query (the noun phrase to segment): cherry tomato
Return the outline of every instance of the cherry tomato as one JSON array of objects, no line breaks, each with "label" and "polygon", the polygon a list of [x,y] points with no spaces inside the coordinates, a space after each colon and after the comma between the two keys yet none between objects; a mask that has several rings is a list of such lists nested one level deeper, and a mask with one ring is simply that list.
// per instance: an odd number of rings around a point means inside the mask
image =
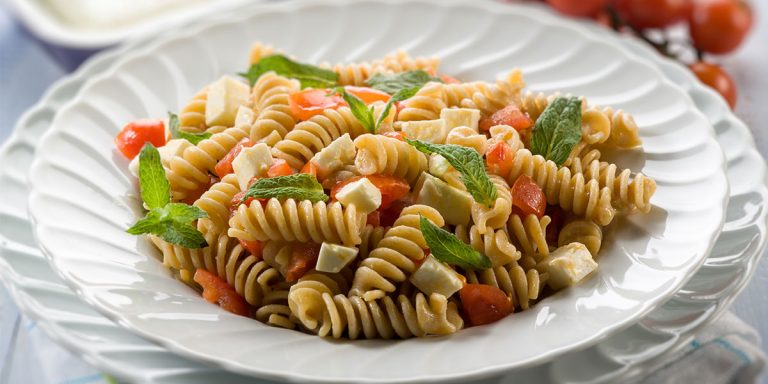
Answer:
[{"label": "cherry tomato", "polygon": [[227,175],[234,172],[233,168],[232,163],[242,150],[244,148],[253,146],[255,143],[250,140],[246,138],[241,141],[224,156],[216,165],[214,169],[216,174],[220,179]]},{"label": "cherry tomato", "polygon": [[379,209],[385,209],[395,201],[400,199],[410,192],[410,186],[406,180],[394,176],[384,175],[369,175],[367,176],[356,176],[340,182],[335,185],[331,190],[331,198],[335,199],[336,195],[341,188],[355,181],[366,178],[375,186],[379,189],[382,195],[382,203]]},{"label": "cherry tomato", "polygon": [[390,132],[382,133],[381,135],[388,137],[397,139],[401,141],[405,141],[405,137],[406,137],[404,133],[397,131],[392,131]]},{"label": "cherry tomato", "polygon": [[312,117],[320,114],[326,109],[334,109],[346,104],[340,94],[330,94],[330,90],[326,89],[307,89],[302,91],[295,93],[290,96],[290,105],[292,113],[295,117],[301,120],[308,120]]},{"label": "cherry tomato", "polygon": [[481,120],[479,126],[482,131],[487,132],[494,126],[499,125],[507,125],[512,127],[519,131],[530,129],[534,124],[533,120],[525,113],[521,111],[516,105],[510,105],[496,112],[489,117]]},{"label": "cherry tomato", "polygon": [[255,240],[251,241],[247,240],[238,239],[241,246],[247,250],[250,254],[254,256],[261,261],[262,256],[263,244],[261,241]]},{"label": "cherry tomato", "polygon": [[540,218],[544,215],[546,207],[546,197],[541,187],[534,182],[528,175],[523,175],[518,177],[511,189],[513,204],[513,212],[514,212],[524,217],[533,214]]},{"label": "cherry tomato", "polygon": [[261,203],[262,207],[266,207],[268,199],[259,199],[251,197],[244,200],[243,199],[247,191],[241,191],[234,195],[230,203],[230,217],[232,217],[237,211],[240,205],[244,204],[248,207],[254,200],[258,200]]},{"label": "cherry tomato", "polygon": [[217,304],[223,309],[232,313],[243,316],[248,316],[250,311],[247,302],[225,281],[217,275],[203,269],[197,269],[193,277],[194,281],[198,283],[203,289],[203,297],[208,301],[212,303]]},{"label": "cherry tomato", "polygon": [[377,210],[378,211],[374,211],[369,214],[368,214],[366,222],[367,225],[373,225],[371,226],[376,227],[380,226],[381,213]]},{"label": "cherry tomato", "polygon": [[151,119],[142,119],[127,124],[115,138],[115,144],[118,150],[128,159],[132,159],[139,154],[145,143],[150,142],[156,147],[163,147],[166,143],[166,134],[163,120]]},{"label": "cherry tomato", "polygon": [[459,292],[465,319],[470,325],[475,326],[483,325],[495,322],[511,314],[513,310],[513,306],[510,298],[500,289],[489,285],[475,284],[466,284]]},{"label": "cherry tomato", "polygon": [[393,226],[395,221],[399,218],[401,213],[403,209],[409,205],[406,201],[398,200],[391,204],[386,208],[380,208],[379,222],[380,226],[389,227]]},{"label": "cherry tomato", "polygon": [[317,177],[318,171],[318,169],[316,165],[310,161],[305,164],[301,170],[300,173],[313,175],[313,176]]},{"label": "cherry tomato", "polygon": [[290,260],[286,266],[285,276],[287,281],[292,283],[297,281],[309,270],[315,267],[319,254],[319,245],[312,243],[303,243],[294,245]]},{"label": "cherry tomato", "polygon": [[663,28],[686,20],[690,14],[692,7],[692,0],[617,0],[615,6],[618,13],[621,19],[631,26],[640,30],[652,28]]},{"label": "cherry tomato", "polygon": [[293,174],[293,171],[286,161],[282,159],[276,159],[270,167],[267,172],[267,177],[285,176],[289,176]]},{"label": "cherry tomato", "polygon": [[547,3],[558,11],[569,16],[582,17],[589,17],[594,15],[607,6],[610,0],[546,0]]},{"label": "cherry tomato", "polygon": [[716,65],[704,62],[698,62],[690,66],[691,69],[701,81],[714,89],[721,94],[732,108],[734,108],[737,100],[737,89],[735,83],[729,74],[720,67]]},{"label": "cherry tomato", "polygon": [[695,0],[689,23],[689,31],[695,47],[703,51],[715,54],[725,54],[733,51],[740,46],[751,28],[753,21],[752,11],[749,5],[743,0]]},{"label": "cherry tomato", "polygon": [[392,97],[386,93],[373,88],[368,87],[350,86],[344,86],[345,90],[349,93],[355,95],[367,104],[370,104],[377,101],[387,102]]},{"label": "cherry tomato", "polygon": [[494,174],[504,176],[508,175],[511,170],[513,163],[513,159],[515,155],[511,147],[505,141],[499,141],[489,149],[486,155],[486,161],[489,171]]}]

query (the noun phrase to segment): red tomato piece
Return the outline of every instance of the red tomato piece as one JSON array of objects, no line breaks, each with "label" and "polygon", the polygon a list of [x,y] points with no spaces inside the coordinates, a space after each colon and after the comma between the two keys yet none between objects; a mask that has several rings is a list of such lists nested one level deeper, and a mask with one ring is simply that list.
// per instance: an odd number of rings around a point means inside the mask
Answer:
[{"label": "red tomato piece", "polygon": [[695,47],[706,52],[717,54],[727,54],[738,48],[748,34],[753,24],[753,17],[751,8],[748,3],[742,0],[698,0],[694,2],[689,22],[689,31]]},{"label": "red tomato piece", "polygon": [[250,254],[256,257],[260,260],[262,258],[263,242],[256,240],[251,241],[249,240],[238,239],[240,245],[244,248],[249,251]]},{"label": "red tomato piece", "polygon": [[209,190],[212,185],[216,183],[219,179],[212,176],[209,183],[202,186],[197,189],[190,192],[181,202],[185,204],[191,205],[200,198],[203,194]]},{"label": "red tomato piece", "polygon": [[544,215],[547,204],[545,195],[541,187],[534,182],[531,178],[526,175],[522,175],[516,180],[511,189],[513,204],[513,212],[518,214],[524,217],[533,214],[540,218]]},{"label": "red tomato piece", "polygon": [[377,210],[378,211],[374,211],[369,214],[368,214],[366,222],[367,225],[373,225],[371,226],[376,227],[380,226],[380,217],[381,213]]},{"label": "red tomato piece", "polygon": [[380,135],[384,136],[397,139],[401,141],[405,141],[405,137],[406,137],[404,133],[396,131],[392,131],[390,132],[383,133]]},{"label": "red tomato piece", "polygon": [[533,127],[534,123],[532,119],[527,114],[523,112],[516,105],[510,105],[498,111],[497,111],[489,117],[485,118],[480,121],[480,129],[486,132],[490,130],[493,126],[500,125],[507,125],[512,127],[519,131],[527,130]]},{"label": "red tomato piece", "polygon": [[305,174],[309,174],[314,176],[317,177],[318,171],[318,169],[316,165],[310,161],[305,164],[301,170],[300,173]]},{"label": "red tomato piece", "polygon": [[217,163],[214,169],[216,174],[220,179],[227,175],[234,172],[232,165],[232,163],[242,150],[244,148],[252,146],[256,144],[247,138],[242,140],[233,148]]},{"label": "red tomato piece", "polygon": [[156,147],[163,147],[166,143],[166,134],[163,120],[153,119],[142,119],[127,124],[115,138],[115,144],[118,150],[128,159],[132,159],[139,154],[145,143],[150,142]]},{"label": "red tomato piece", "polygon": [[319,245],[313,243],[295,244],[285,272],[286,281],[291,282],[296,282],[309,270],[315,267],[319,254]]},{"label": "red tomato piece", "polygon": [[547,226],[546,233],[546,241],[553,243],[557,243],[558,241],[559,233],[563,226],[565,221],[565,213],[560,206],[548,205],[544,213],[551,218],[551,223]]},{"label": "red tomato piece", "polygon": [[486,161],[489,171],[494,174],[504,176],[508,175],[512,167],[515,154],[510,146],[505,141],[499,141],[489,149],[486,155]]},{"label": "red tomato piece", "polygon": [[203,289],[203,297],[208,301],[212,303],[217,304],[223,309],[232,313],[243,316],[248,316],[250,311],[247,302],[225,281],[217,275],[203,269],[197,269],[193,277],[194,281],[201,285]]},{"label": "red tomato piece", "polygon": [[489,285],[475,284],[466,284],[459,292],[465,319],[470,325],[475,326],[483,325],[495,322],[507,316],[513,312],[513,306],[510,298],[500,289]]},{"label": "red tomato piece", "polygon": [[734,108],[738,97],[736,84],[730,75],[720,67],[716,65],[704,62],[697,62],[690,66],[691,70],[696,74],[699,79],[722,95],[726,100],[732,109]]},{"label": "red tomato piece", "polygon": [[346,104],[340,94],[331,94],[330,90],[326,89],[307,89],[302,91],[295,93],[290,96],[290,105],[292,113],[295,117],[301,120],[307,120],[314,116],[322,113],[326,109],[334,109]]},{"label": "red tomato piece", "polygon": [[692,0],[617,0],[615,6],[616,10],[623,21],[635,28],[642,30],[652,28],[665,28],[671,25],[684,21],[689,17],[692,7]]},{"label": "red tomato piece", "polygon": [[403,209],[409,205],[407,202],[401,200],[397,200],[387,207],[379,210],[380,213],[379,218],[380,222],[380,226],[391,227],[394,223],[400,216]]},{"label": "red tomato piece", "polygon": [[341,188],[353,182],[365,177],[375,186],[379,189],[382,195],[382,203],[379,209],[385,209],[395,201],[398,200],[407,195],[410,190],[410,186],[406,180],[394,176],[384,175],[370,175],[366,176],[356,176],[338,183],[331,189],[331,198],[335,199],[336,195]]},{"label": "red tomato piece", "polygon": [[282,159],[278,159],[273,162],[272,166],[268,169],[267,173],[267,177],[288,176],[292,175],[293,171],[286,161]]},{"label": "red tomato piece", "polygon": [[567,15],[578,17],[589,17],[594,15],[604,8],[608,4],[610,0],[545,0],[548,4],[560,12]]},{"label": "red tomato piece", "polygon": [[350,86],[344,86],[345,90],[349,93],[354,95],[360,99],[367,104],[373,103],[377,101],[387,102],[392,97],[386,93],[373,88],[368,87]]}]

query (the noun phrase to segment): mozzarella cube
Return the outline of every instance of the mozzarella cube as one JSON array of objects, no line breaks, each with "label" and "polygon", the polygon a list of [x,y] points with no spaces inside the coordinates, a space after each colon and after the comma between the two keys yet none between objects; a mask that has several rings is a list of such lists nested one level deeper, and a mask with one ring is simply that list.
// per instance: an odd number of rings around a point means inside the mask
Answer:
[{"label": "mozzarella cube", "polygon": [[476,109],[460,108],[451,108],[441,110],[440,118],[444,120],[446,125],[446,130],[449,131],[454,128],[462,126],[466,126],[472,128],[474,131],[479,132],[479,121],[481,116],[480,111]]},{"label": "mozzarella cube", "polygon": [[241,190],[246,190],[252,178],[258,176],[264,176],[273,163],[273,160],[269,146],[263,142],[250,147],[243,148],[236,158],[232,161],[232,166]]},{"label": "mozzarella cube", "polygon": [[221,126],[230,127],[234,125],[239,106],[248,104],[250,93],[250,87],[244,83],[230,76],[224,76],[209,87],[206,104],[205,117],[207,126]]},{"label": "mozzarella cube", "polygon": [[248,126],[252,125],[256,118],[254,110],[244,105],[240,105],[237,110],[236,116],[234,122],[234,126],[239,127],[244,126]]},{"label": "mozzarella cube", "polygon": [[336,198],[342,205],[346,207],[354,204],[358,212],[362,212],[366,214],[373,212],[381,206],[382,199],[382,195],[380,191],[371,181],[366,178],[362,178],[341,188],[336,194]]},{"label": "mozzarella cube", "polygon": [[335,171],[340,169],[347,165],[354,163],[356,152],[355,146],[349,134],[344,134],[319,152],[310,160],[318,168],[318,177],[322,179],[326,177]]},{"label": "mozzarella cube", "polygon": [[139,176],[139,156],[136,156],[130,161],[129,166],[129,170],[131,174],[138,178]]},{"label": "mozzarella cube", "polygon": [[416,139],[438,144],[443,144],[448,134],[448,130],[446,127],[445,120],[441,119],[436,120],[420,121],[414,121],[404,122],[401,126],[401,131],[410,139]]},{"label": "mozzarella cube", "polygon": [[429,173],[440,178],[448,184],[463,191],[467,190],[461,179],[461,174],[443,157],[437,154],[431,154],[429,161]]},{"label": "mozzarella cube", "polygon": [[471,210],[473,199],[469,193],[453,187],[438,178],[424,172],[417,183],[415,190],[416,198],[416,203],[430,206],[436,209],[442,215],[446,222],[452,225],[468,225],[471,217]]},{"label": "mozzarella cube", "polygon": [[596,269],[598,265],[593,259],[591,254],[585,245],[581,243],[575,242],[555,249],[547,259],[543,261],[547,268],[549,275],[548,285],[552,288],[556,290],[575,285]]},{"label": "mozzarella cube", "polygon": [[433,293],[437,293],[449,297],[458,291],[463,287],[463,282],[458,273],[443,263],[437,260],[434,256],[430,255],[410,277],[411,283],[428,296]]},{"label": "mozzarella cube", "polygon": [[359,251],[357,247],[348,247],[340,245],[323,242],[321,246],[315,269],[320,272],[337,273],[353,260],[356,258]]},{"label": "mozzarella cube", "polygon": [[[162,164],[167,168],[169,167],[169,163],[172,158],[177,156],[181,156],[186,148],[193,146],[190,142],[184,139],[171,139],[163,146],[158,148]],[[129,170],[134,176],[139,177],[139,156],[135,156],[129,164]]]}]

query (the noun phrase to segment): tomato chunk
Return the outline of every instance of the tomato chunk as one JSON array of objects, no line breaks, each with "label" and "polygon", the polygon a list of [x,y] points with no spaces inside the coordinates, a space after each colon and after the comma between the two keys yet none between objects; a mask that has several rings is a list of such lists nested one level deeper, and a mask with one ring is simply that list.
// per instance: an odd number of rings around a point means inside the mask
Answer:
[{"label": "tomato chunk", "polygon": [[317,177],[318,171],[318,169],[316,165],[310,161],[305,164],[301,170],[300,173],[305,174],[309,174],[314,176]]},{"label": "tomato chunk", "polygon": [[352,86],[344,86],[345,90],[349,93],[354,95],[360,99],[367,104],[373,103],[377,101],[387,102],[392,97],[386,93],[373,88],[368,87]]},{"label": "tomato chunk", "polygon": [[268,169],[267,173],[267,177],[286,176],[292,175],[293,171],[286,161],[282,159],[278,159],[273,162],[272,166]]},{"label": "tomato chunk", "polygon": [[501,289],[489,285],[475,284],[466,284],[459,292],[465,318],[470,325],[477,326],[495,322],[511,314],[513,310],[513,306],[511,301]]},{"label": "tomato chunk", "polygon": [[331,190],[331,198],[335,199],[336,194],[342,188],[347,185],[362,178],[366,178],[379,189],[382,195],[382,203],[379,209],[384,209],[390,206],[394,201],[398,200],[407,195],[410,190],[410,186],[406,180],[394,176],[384,175],[369,175],[367,176],[357,176],[337,183]]},{"label": "tomato chunk", "polygon": [[546,240],[551,243],[557,243],[560,231],[564,225],[565,221],[566,215],[561,207],[552,205],[548,205],[546,209],[546,213],[551,219],[551,223],[547,226],[546,231]]},{"label": "tomato chunk", "polygon": [[511,170],[513,163],[514,153],[511,147],[505,141],[499,141],[489,149],[486,155],[486,161],[489,171],[495,174],[504,176],[508,175]]},{"label": "tomato chunk", "polygon": [[331,91],[327,89],[307,89],[290,95],[290,105],[292,113],[295,117],[301,120],[308,120],[312,117],[321,114],[326,109],[334,109],[346,104],[340,94],[331,94]]},{"label": "tomato chunk", "polygon": [[214,169],[216,174],[220,179],[227,175],[234,172],[232,165],[232,163],[242,150],[244,148],[252,146],[256,144],[250,140],[246,138],[241,141],[224,156],[216,165]]},{"label": "tomato chunk", "polygon": [[260,260],[262,258],[263,242],[256,240],[251,241],[249,240],[238,239],[241,246],[247,250],[250,254],[254,256]]},{"label": "tomato chunk", "polygon": [[181,202],[186,204],[191,205],[200,198],[203,194],[209,190],[212,185],[219,181],[219,178],[211,177],[209,183],[203,185],[197,189],[189,192],[189,193]]},{"label": "tomato chunk", "polygon": [[153,119],[142,119],[127,124],[115,138],[115,144],[118,150],[128,159],[132,159],[139,154],[145,143],[150,142],[156,147],[163,147],[166,143],[166,134],[163,120]]},{"label": "tomato chunk", "polygon": [[512,127],[519,131],[527,130],[533,127],[534,123],[532,119],[527,114],[523,112],[515,105],[510,105],[496,112],[487,118],[483,118],[480,122],[480,129],[486,132],[490,130],[493,126],[500,125],[507,125]]},{"label": "tomato chunk", "polygon": [[286,267],[285,276],[287,282],[297,282],[306,272],[315,267],[319,254],[319,245],[312,243],[295,244],[290,259]]},{"label": "tomato chunk", "polygon": [[401,141],[405,141],[405,137],[406,137],[404,133],[396,131],[392,131],[390,132],[382,133],[381,135],[388,137],[397,139]]},{"label": "tomato chunk", "polygon": [[377,210],[378,211],[374,211],[369,214],[368,214],[366,222],[367,225],[373,225],[371,226],[376,227],[380,226],[380,219],[381,213]]},{"label": "tomato chunk", "polygon": [[193,279],[203,287],[203,297],[208,301],[212,303],[217,304],[223,309],[232,313],[243,316],[248,316],[250,311],[247,303],[244,298],[237,293],[229,284],[217,275],[203,269],[196,269]]},{"label": "tomato chunk", "polygon": [[379,226],[389,227],[393,226],[394,222],[399,218],[403,209],[409,205],[407,202],[401,200],[397,200],[390,205],[386,208],[379,208]]},{"label": "tomato chunk", "polygon": [[511,189],[513,204],[513,212],[522,216],[526,216],[533,214],[540,218],[544,215],[547,204],[545,195],[541,187],[534,182],[531,178],[526,175],[522,175],[516,180]]}]

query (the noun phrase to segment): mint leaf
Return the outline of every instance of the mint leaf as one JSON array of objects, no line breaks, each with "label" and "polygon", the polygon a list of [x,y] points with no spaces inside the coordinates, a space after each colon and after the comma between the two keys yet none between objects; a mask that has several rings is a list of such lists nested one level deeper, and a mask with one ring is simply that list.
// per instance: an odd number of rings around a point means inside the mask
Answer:
[{"label": "mint leaf", "polygon": [[335,92],[340,93],[345,102],[348,104],[353,115],[369,133],[376,134],[378,126],[374,121],[374,107],[372,106],[368,107],[363,100],[348,92],[342,87],[338,87]]},{"label": "mint leaf", "polygon": [[258,63],[252,65],[247,73],[240,73],[240,75],[248,79],[252,87],[261,75],[270,71],[274,71],[278,75],[299,80],[302,88],[328,88],[336,86],[338,82],[338,75],[333,71],[325,69],[315,66],[294,61],[283,55],[273,55],[262,58]]},{"label": "mint leaf", "polygon": [[398,91],[389,99],[382,113],[377,120],[375,125],[375,129],[374,133],[379,131],[381,125],[388,115],[390,111],[392,106],[396,103],[410,98],[414,96],[418,92],[421,87],[419,86],[415,86],[410,88],[405,88]]},{"label": "mint leaf", "polygon": [[366,84],[375,89],[394,95],[402,90],[416,87],[420,88],[430,81],[439,82],[443,82],[439,78],[429,75],[426,71],[420,70],[414,70],[393,74],[375,74],[366,80]]},{"label": "mint leaf", "polygon": [[197,207],[179,203],[170,203],[163,207],[153,208],[148,212],[146,216],[138,221],[126,231],[130,234],[136,235],[145,234],[153,234],[170,243],[194,249],[206,247],[208,245],[203,236],[192,224],[195,220],[207,217],[206,212]]},{"label": "mint leaf", "polygon": [[453,234],[437,226],[427,219],[420,215],[420,229],[430,251],[435,258],[445,263],[458,266],[464,269],[487,269],[492,267],[491,260],[485,255],[478,252],[471,247],[460,240]]},{"label": "mint leaf", "polygon": [[322,187],[314,176],[309,174],[296,174],[288,176],[282,176],[259,179],[249,187],[244,196],[243,200],[250,198],[271,198],[286,199],[291,198],[297,200],[309,200],[313,202],[322,201],[327,201],[329,198],[325,193]]},{"label": "mint leaf", "polygon": [[461,178],[467,189],[477,202],[489,206],[493,205],[497,197],[497,191],[495,186],[491,181],[486,171],[482,158],[474,149],[457,145],[447,144],[434,144],[419,140],[412,140],[405,138],[406,141],[420,151],[427,154],[437,153],[442,156],[461,174]]},{"label": "mint leaf", "polygon": [[554,162],[559,166],[564,163],[575,146],[581,139],[581,125],[582,121],[581,110],[581,100],[575,97],[558,97],[549,104],[535,123],[531,139],[531,152],[542,156],[546,159]]},{"label": "mint leaf", "polygon": [[150,142],[146,142],[139,155],[139,177],[142,199],[149,209],[151,209],[163,207],[170,202],[170,186],[164,169],[161,160],[159,152]]},{"label": "mint leaf", "polygon": [[207,213],[198,207],[181,203],[169,203],[164,209],[171,218],[176,221],[185,222],[190,222],[199,219],[207,217]]},{"label": "mint leaf", "polygon": [[201,233],[194,226],[189,223],[184,223],[173,220],[166,223],[161,228],[163,229],[157,235],[166,241],[172,244],[176,244],[187,248],[196,249],[203,248],[208,246],[207,242]]},{"label": "mint leaf", "polygon": [[184,139],[188,141],[194,145],[196,145],[203,140],[210,138],[212,135],[211,133],[201,132],[203,133],[189,132],[180,130],[180,123],[177,115],[171,112],[168,112],[169,118],[169,129],[171,133],[172,139]]}]

